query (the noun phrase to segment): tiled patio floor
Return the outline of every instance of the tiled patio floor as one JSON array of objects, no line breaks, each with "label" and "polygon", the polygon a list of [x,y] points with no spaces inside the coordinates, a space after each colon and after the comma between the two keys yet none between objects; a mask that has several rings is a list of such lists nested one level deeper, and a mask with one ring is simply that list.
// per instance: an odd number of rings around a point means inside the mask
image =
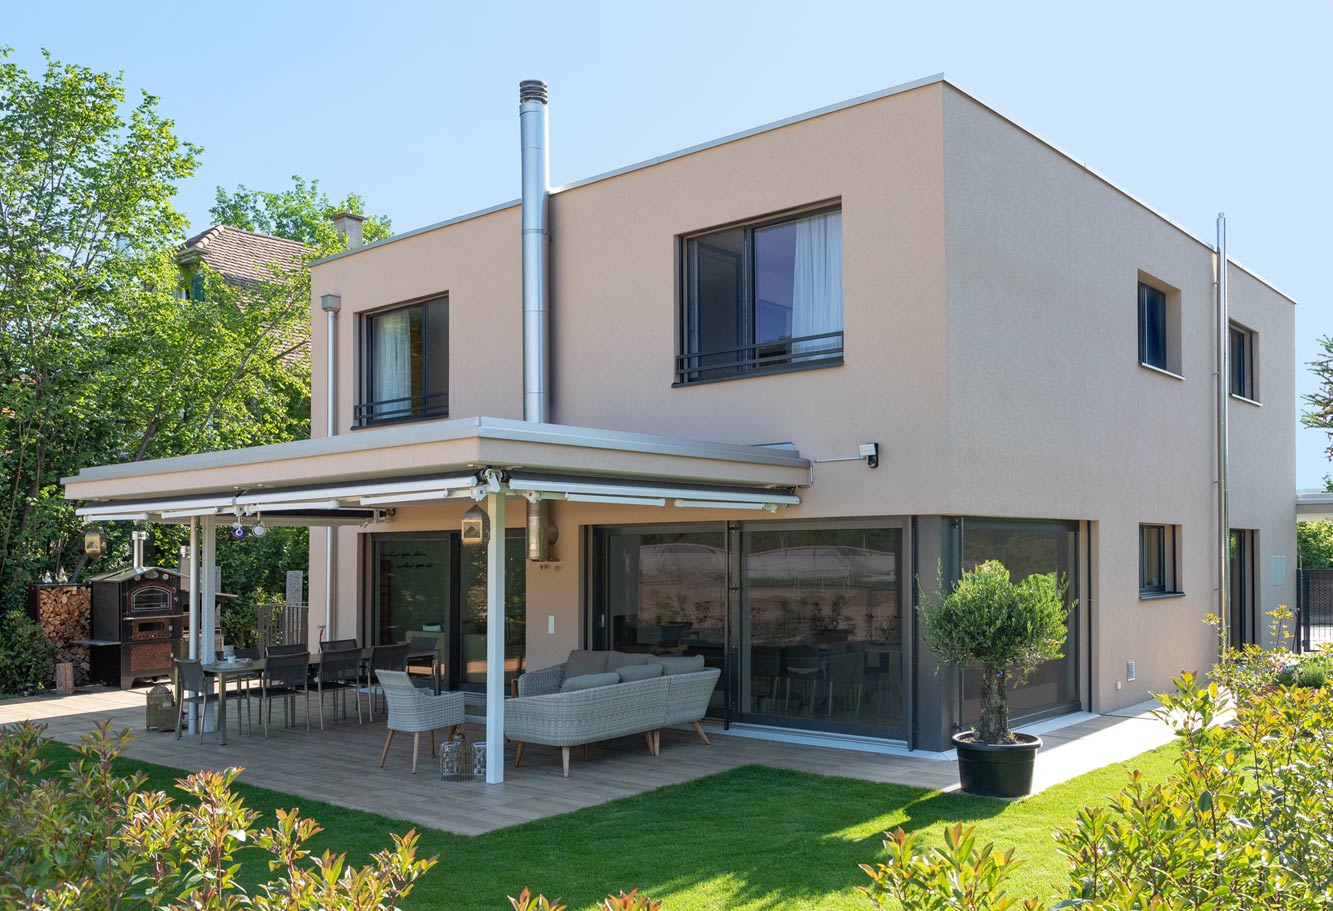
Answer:
[{"label": "tiled patio floor", "polygon": [[[506,782],[494,787],[478,782],[442,782],[423,740],[419,772],[410,773],[411,735],[397,735],[384,770],[376,767],[386,732],[381,715],[373,725],[342,721],[321,732],[314,717],[312,731],[281,728],[281,706],[276,707],[270,739],[235,734],[235,705],[229,713],[229,743],[222,747],[210,733],[201,746],[198,739],[144,731],[144,692],[89,688],[68,697],[38,697],[0,702],[0,725],[26,719],[43,721],[54,739],[72,743],[95,724],[109,717],[116,728],[128,727],[140,733],[126,751],[130,757],[186,770],[243,765],[245,782],[312,799],[368,811],[459,834],[477,834],[586,807],[749,764],[755,764],[938,789],[956,788],[956,764],[945,755],[870,751],[732,735],[710,729],[711,747],[688,731],[664,731],[658,758],[649,755],[642,737],[625,738],[594,749],[588,762],[575,750],[569,779],[562,778],[559,750],[534,746],[527,749],[521,768],[513,769],[513,746],[507,750]],[[1127,759],[1171,739],[1169,729],[1151,717],[1131,711],[1117,716],[1078,715],[1039,726],[1046,745],[1038,761],[1038,790],[1109,763]],[[468,741],[484,739],[481,723],[468,725]]]}]

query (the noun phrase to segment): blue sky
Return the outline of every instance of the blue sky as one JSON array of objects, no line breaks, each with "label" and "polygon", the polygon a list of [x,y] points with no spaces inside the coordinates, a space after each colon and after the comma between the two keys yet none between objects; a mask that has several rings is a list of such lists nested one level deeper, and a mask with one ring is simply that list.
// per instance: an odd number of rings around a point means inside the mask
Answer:
[{"label": "blue sky", "polygon": [[[402,231],[518,196],[516,85],[521,78],[544,78],[551,86],[552,179],[556,185],[819,106],[941,71],[1202,237],[1213,237],[1216,212],[1227,211],[1231,254],[1297,300],[1298,393],[1313,388],[1305,363],[1316,353],[1315,338],[1333,331],[1328,289],[1328,215],[1333,209],[1330,175],[1333,4],[1327,3],[882,3],[492,3],[89,3],[10,3],[0,19],[0,39],[23,65],[37,66],[41,46],[64,60],[124,73],[128,85],[158,94],[182,137],[205,147],[200,173],[181,189],[177,204],[202,228],[216,185],[281,188],[293,173],[316,179],[334,196],[355,190]],[[1298,487],[1318,486],[1328,468],[1321,432],[1298,430]]]}]

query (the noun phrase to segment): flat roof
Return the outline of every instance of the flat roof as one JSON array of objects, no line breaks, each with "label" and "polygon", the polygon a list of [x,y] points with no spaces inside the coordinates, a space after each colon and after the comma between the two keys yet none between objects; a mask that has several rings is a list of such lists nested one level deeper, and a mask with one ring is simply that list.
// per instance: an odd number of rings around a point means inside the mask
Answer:
[{"label": "flat roof", "polygon": [[[553,195],[610,179],[733,142],[829,114],[935,84],[946,84],[1038,141],[1179,231],[1211,251],[1215,249],[1213,245],[1105,176],[1078,158],[960,85],[944,73],[939,73],[821,107],[571,182],[551,189]],[[311,262],[312,267],[367,251],[415,236],[518,206],[522,200],[515,199],[394,235],[371,244],[327,256]],[[1273,283],[1228,255],[1228,262],[1292,303],[1297,302]]]}]

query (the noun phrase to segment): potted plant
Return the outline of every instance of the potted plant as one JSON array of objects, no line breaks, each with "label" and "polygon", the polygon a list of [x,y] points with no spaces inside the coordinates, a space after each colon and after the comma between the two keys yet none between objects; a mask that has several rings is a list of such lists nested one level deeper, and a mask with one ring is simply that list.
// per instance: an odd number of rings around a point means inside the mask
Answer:
[{"label": "potted plant", "polygon": [[979,719],[976,729],[955,734],[952,739],[957,752],[961,787],[969,793],[1014,798],[1030,793],[1035,756],[1042,743],[1039,737],[1009,731],[1009,685],[1022,682],[1041,662],[1062,657],[1062,648],[1067,635],[1065,593],[1067,582],[1053,574],[1034,574],[1015,584],[1008,570],[999,561],[987,561],[968,571],[950,589],[941,581],[938,598],[925,597],[919,609],[924,641],[944,662],[962,667],[979,666],[982,677]]}]

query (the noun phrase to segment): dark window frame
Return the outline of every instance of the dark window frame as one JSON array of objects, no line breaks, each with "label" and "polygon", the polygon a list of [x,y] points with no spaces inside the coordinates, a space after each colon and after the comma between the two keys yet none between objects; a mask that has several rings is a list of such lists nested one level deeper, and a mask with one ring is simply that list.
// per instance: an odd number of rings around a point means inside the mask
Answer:
[{"label": "dark window frame", "polygon": [[[1170,310],[1167,291],[1140,279],[1137,292],[1138,302],[1138,356],[1140,364],[1160,370],[1174,373],[1170,366],[1171,359],[1169,326]],[[1161,331],[1160,348],[1160,362],[1152,359],[1148,344],[1149,306],[1160,306],[1159,326]]]},{"label": "dark window frame", "polygon": [[[839,366],[843,365],[843,330],[796,339],[790,338],[764,342],[754,341],[758,317],[758,303],[755,297],[755,275],[754,234],[764,229],[809,217],[842,212],[842,202],[839,197],[754,218],[740,220],[680,235],[677,244],[678,273],[677,338],[673,386],[688,386],[760,376]],[[745,311],[738,327],[746,339],[735,348],[714,352],[701,351],[695,339],[697,328],[697,271],[692,266],[692,244],[702,238],[739,229],[743,230],[742,295]],[[836,338],[836,345],[803,355],[793,354],[792,347],[797,342]],[[735,351],[735,362],[702,366],[697,361],[711,354],[724,354]]]},{"label": "dark window frame", "polygon": [[[1231,395],[1250,401],[1258,401],[1258,388],[1256,372],[1257,333],[1246,326],[1231,320],[1228,326],[1228,390]],[[1241,353],[1240,363],[1238,372],[1236,358],[1238,343]]]},{"label": "dark window frame", "polygon": [[[438,304],[444,315],[443,335],[445,348],[444,357],[448,365],[450,295],[441,293],[359,314],[359,344],[361,368],[359,373],[358,402],[354,407],[353,429],[399,423],[448,418],[449,376],[445,376],[445,387],[442,391],[429,389],[432,370],[430,304]],[[409,405],[386,412],[379,411],[384,405],[401,400],[376,401],[372,399],[375,370],[374,347],[374,323],[378,318],[414,309],[420,310],[422,347],[421,366],[421,395],[408,395]]]},{"label": "dark window frame", "polygon": [[[1181,583],[1181,573],[1180,526],[1158,522],[1149,522],[1139,524],[1138,541],[1139,569],[1139,594],[1141,599],[1171,598],[1184,596],[1184,592]],[[1147,575],[1147,564],[1145,548],[1145,532],[1148,528],[1158,531],[1157,553],[1161,574],[1161,582],[1150,584]]]}]

